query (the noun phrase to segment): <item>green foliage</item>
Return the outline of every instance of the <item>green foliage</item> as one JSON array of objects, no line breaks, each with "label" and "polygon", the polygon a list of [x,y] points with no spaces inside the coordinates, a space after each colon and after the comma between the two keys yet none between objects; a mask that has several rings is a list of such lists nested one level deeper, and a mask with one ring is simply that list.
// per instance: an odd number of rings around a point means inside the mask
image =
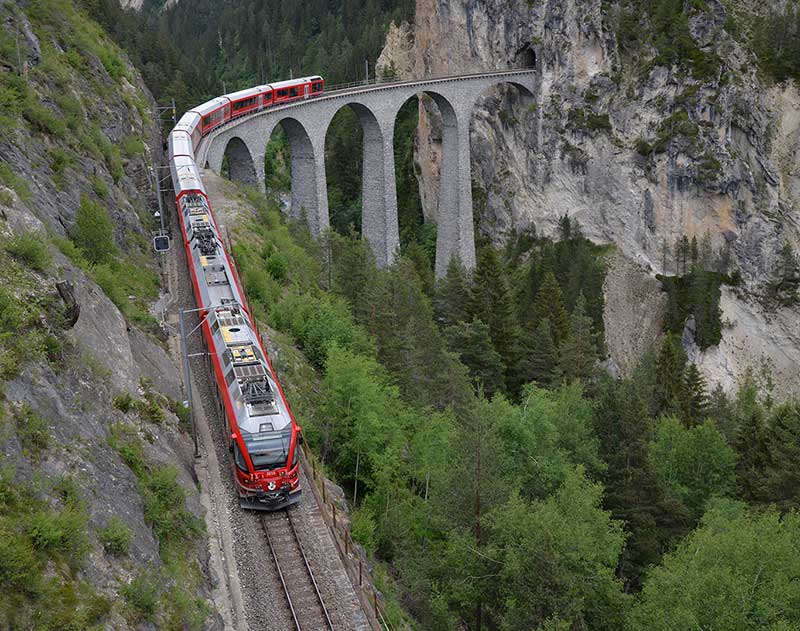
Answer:
[{"label": "green foliage", "polygon": [[105,181],[101,178],[97,176],[93,176],[91,179],[92,185],[93,190],[98,197],[103,200],[107,200],[110,195],[110,191]]},{"label": "green foliage", "polygon": [[26,531],[35,549],[52,555],[59,555],[73,562],[80,562],[88,551],[88,541],[86,533],[87,517],[86,512],[73,508],[67,508],[59,512],[55,512],[47,509],[37,511],[31,515],[26,525]]},{"label": "green foliage", "polygon": [[47,246],[34,232],[24,232],[10,240],[5,247],[8,252],[13,256],[30,267],[41,272],[46,272],[50,266],[51,261]]},{"label": "green foliage", "polygon": [[29,405],[24,405],[15,415],[17,435],[22,446],[23,452],[26,456],[33,458],[38,458],[44,450],[49,447],[52,437],[49,426],[46,420],[36,412]]},{"label": "green foliage", "polygon": [[198,536],[203,530],[202,523],[188,511],[185,505],[185,492],[178,480],[178,471],[174,466],[155,467],[140,478],[140,488],[143,500],[145,520],[152,528],[161,545],[179,544]]},{"label": "green foliage", "polygon": [[743,505],[729,502],[719,502],[705,515],[699,528],[666,557],[663,565],[653,569],[645,584],[641,599],[632,611],[627,629],[657,631],[680,628],[761,629],[791,629],[800,626],[800,610],[795,606],[797,577],[800,570],[798,548],[800,537],[800,519],[796,513],[781,518],[775,512],[749,513]]},{"label": "green foliage", "polygon": [[701,421],[706,417],[709,407],[709,400],[706,382],[704,378],[695,364],[691,363],[686,368],[683,380],[683,391],[681,397],[681,411],[684,421],[688,425],[693,425]]},{"label": "green foliage", "polygon": [[560,488],[549,498],[528,504],[517,494],[512,494],[508,501],[490,514],[487,537],[491,542],[485,550],[487,571],[496,571],[496,577],[491,581],[485,598],[490,617],[505,629],[534,629],[556,614],[573,627],[585,626],[589,620],[599,628],[621,628],[625,602],[620,582],[615,576],[617,560],[625,538],[620,524],[601,508],[602,486],[589,482],[579,470],[569,472]]},{"label": "green foliage", "polygon": [[133,539],[133,534],[130,528],[117,516],[112,516],[105,527],[98,532],[99,539],[107,552],[117,557],[126,556],[129,551],[130,545]]},{"label": "green foliage", "polygon": [[597,341],[591,317],[587,316],[585,310],[585,301],[581,293],[570,317],[570,324],[569,335],[560,346],[560,371],[567,381],[581,380],[585,382],[589,381],[597,371]]},{"label": "green foliage", "polygon": [[677,418],[663,418],[658,425],[654,438],[649,447],[649,456],[662,481],[687,506],[693,519],[698,521],[710,499],[731,496],[735,490],[735,454],[710,420],[689,429],[685,428]]},{"label": "green foliage", "polygon": [[657,276],[668,295],[664,330],[681,336],[687,318],[692,315],[695,321],[695,340],[702,350],[720,343],[722,330],[720,302],[720,287],[726,279],[719,273],[694,269],[688,275],[671,277]]},{"label": "green foliage", "polygon": [[689,27],[689,16],[698,13],[706,13],[710,10],[708,5],[703,1],[661,0],[646,2],[639,0],[626,0],[622,3],[617,30],[617,38],[620,45],[631,57],[641,56],[643,52],[649,52],[651,45],[655,52],[653,62],[657,65],[671,66],[675,65],[688,72],[701,81],[710,81],[716,78],[720,70],[721,60],[713,53],[703,51],[692,36]]},{"label": "green foliage", "polygon": [[752,29],[752,45],[762,69],[777,82],[800,78],[800,46],[798,46],[798,36],[800,32],[800,11],[795,3],[787,3],[783,5],[766,7],[756,16]]},{"label": "green foliage", "polygon": [[282,301],[273,305],[269,315],[276,328],[290,332],[313,364],[320,367],[324,364],[331,344],[335,342],[341,346],[362,353],[371,353],[372,345],[369,338],[362,328],[356,324],[346,304],[342,299],[331,296],[316,297],[309,294],[304,295],[292,293],[284,297]]},{"label": "green foliage", "polygon": [[0,181],[6,186],[14,190],[23,202],[29,202],[32,196],[26,180],[14,173],[11,169],[10,165],[6,162],[0,160]]},{"label": "green foliage", "polygon": [[81,200],[76,216],[75,225],[70,236],[87,260],[94,264],[106,263],[115,257],[118,251],[113,236],[113,226],[107,210],[103,205],[94,202],[84,196]]},{"label": "green foliage", "polygon": [[471,377],[487,396],[491,396],[495,393],[503,390],[505,365],[502,356],[496,351],[491,339],[489,326],[478,320],[474,320],[470,323],[462,322],[452,325],[443,331],[449,349],[458,355],[460,360],[468,369]]},{"label": "green foliage", "polygon": [[656,374],[658,394],[659,409],[669,412],[679,411],[683,393],[683,376],[687,359],[679,337],[668,332],[663,339],[659,351],[656,366]]},{"label": "green foliage", "polygon": [[158,609],[161,592],[161,588],[156,579],[152,576],[148,574],[139,574],[121,589],[121,594],[134,611],[137,618],[149,621],[153,620]]},{"label": "green foliage", "polygon": [[561,289],[552,271],[549,270],[545,272],[543,280],[537,293],[533,308],[533,317],[536,322],[548,321],[553,343],[557,347],[565,340],[569,333],[569,317],[563,302]]},{"label": "green foliage", "polygon": [[351,529],[351,533],[354,539],[362,545],[367,554],[371,556],[375,553],[377,544],[376,532],[376,520],[372,511],[366,508],[362,508],[352,514]]},{"label": "green foliage", "polygon": [[800,299],[800,262],[790,243],[786,240],[780,251],[772,272],[772,277],[767,287],[767,297],[781,306],[789,307],[797,304]]}]

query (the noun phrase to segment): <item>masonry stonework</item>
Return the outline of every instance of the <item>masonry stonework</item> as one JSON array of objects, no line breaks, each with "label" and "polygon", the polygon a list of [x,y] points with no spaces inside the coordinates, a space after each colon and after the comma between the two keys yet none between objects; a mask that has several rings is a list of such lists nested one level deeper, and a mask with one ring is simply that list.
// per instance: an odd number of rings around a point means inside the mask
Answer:
[{"label": "masonry stonework", "polygon": [[379,265],[387,266],[394,260],[399,244],[393,140],[396,117],[401,106],[412,97],[423,93],[435,101],[443,117],[442,160],[435,269],[437,277],[443,276],[450,260],[455,255],[468,270],[475,266],[475,253],[472,206],[469,129],[473,106],[479,95],[502,83],[512,84],[531,97],[536,90],[537,76],[533,69],[371,85],[326,93],[321,96],[270,109],[230,122],[204,138],[197,150],[197,162],[219,173],[227,155],[231,178],[265,187],[264,162],[266,146],[275,127],[280,124],[287,133],[292,159],[292,197],[290,213],[295,218],[305,217],[313,235],[321,235],[329,226],[324,152],[327,130],[335,114],[344,107],[351,107],[357,115],[364,131],[362,213],[363,235],[369,240]]}]

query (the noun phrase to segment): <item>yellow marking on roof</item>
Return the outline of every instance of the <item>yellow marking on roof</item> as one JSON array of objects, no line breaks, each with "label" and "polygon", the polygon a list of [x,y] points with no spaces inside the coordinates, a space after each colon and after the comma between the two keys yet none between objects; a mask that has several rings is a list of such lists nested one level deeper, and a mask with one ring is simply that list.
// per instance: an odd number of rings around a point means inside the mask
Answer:
[{"label": "yellow marking on roof", "polygon": [[221,327],[223,338],[226,344],[230,343],[232,341],[232,337],[230,332],[229,331],[229,327]]},{"label": "yellow marking on roof", "polygon": [[204,267],[208,266],[208,263],[207,256],[202,256],[200,257],[201,265]]}]

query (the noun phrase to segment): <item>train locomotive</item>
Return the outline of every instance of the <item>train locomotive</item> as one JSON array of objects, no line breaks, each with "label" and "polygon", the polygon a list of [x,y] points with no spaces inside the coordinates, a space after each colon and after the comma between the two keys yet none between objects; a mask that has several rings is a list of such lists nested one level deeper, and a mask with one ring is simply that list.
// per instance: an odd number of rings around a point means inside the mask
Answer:
[{"label": "train locomotive", "polygon": [[217,393],[222,404],[226,435],[233,458],[234,475],[241,507],[267,511],[282,509],[298,502],[301,494],[298,453],[302,436],[259,337],[221,238],[195,159],[195,149],[203,137],[228,121],[292,101],[310,98],[324,93],[323,77],[312,76],[251,88],[215,98],[184,113],[168,137],[169,162],[180,226],[206,347],[212,361]]}]

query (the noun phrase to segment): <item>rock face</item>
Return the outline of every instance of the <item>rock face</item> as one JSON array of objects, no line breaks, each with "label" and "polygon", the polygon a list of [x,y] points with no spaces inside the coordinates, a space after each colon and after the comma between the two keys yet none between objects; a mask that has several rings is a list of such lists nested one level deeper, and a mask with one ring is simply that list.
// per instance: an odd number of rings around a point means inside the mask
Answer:
[{"label": "rock face", "polygon": [[[418,0],[414,34],[415,76],[451,74],[535,64],[540,74],[535,98],[524,98],[511,87],[486,95],[478,102],[471,126],[473,189],[479,229],[498,244],[512,231],[534,224],[540,233],[554,234],[558,218],[566,213],[579,221],[586,236],[598,242],[614,242],[619,252],[648,273],[675,273],[671,250],[678,238],[708,235],[716,251],[728,249],[745,282],[745,293],[758,294],[772,271],[778,250],[785,241],[800,247],[800,182],[795,161],[800,144],[800,96],[794,86],[764,86],[756,75],[755,58],[725,31],[726,11],[722,3],[710,0],[708,10],[690,17],[689,29],[702,50],[715,52],[722,61],[720,74],[699,82],[676,67],[639,64],[621,56],[616,36],[616,3],[507,0]],[[427,218],[435,218],[441,145],[434,105],[423,102],[417,140],[421,195]],[[789,338],[779,318],[764,318],[765,341]],[[701,362],[711,382],[729,381],[720,371],[724,362]],[[753,302],[745,311],[760,312],[761,308]],[[725,341],[717,352],[727,353]]]},{"label": "rock face", "polygon": [[[148,177],[149,165],[160,161],[160,132],[148,112],[153,101],[135,70],[93,24],[67,2],[58,5],[64,22],[43,10],[27,12],[23,3],[7,11],[2,22],[5,37],[17,38],[19,66],[4,64],[3,71],[27,90],[26,108],[39,104],[33,114],[14,110],[5,103],[0,149],[0,287],[4,292],[0,308],[21,310],[19,331],[0,330],[0,463],[4,476],[11,471],[14,488],[32,488],[37,509],[58,512],[66,505],[53,486],[67,479],[86,515],[87,556],[70,571],[47,566],[48,579],[83,582],[110,604],[102,622],[108,629],[156,628],[139,620],[123,595],[125,586],[137,575],[167,575],[151,514],[146,519],[143,467],[153,471],[174,467],[178,488],[174,509],[197,518],[201,513],[189,437],[168,408],[169,399],[181,399],[180,374],[153,331],[145,333],[113,303],[93,278],[101,278],[68,240],[82,199],[108,210],[119,256],[153,272],[155,265],[149,251],[149,211],[156,203]],[[207,552],[201,536],[188,544],[191,582],[178,587],[201,604],[211,590],[206,568]],[[117,557],[103,546],[101,533],[115,516],[131,534],[130,551]],[[159,393],[156,413],[149,417],[138,408],[122,412],[114,397],[127,394],[139,401],[151,387]],[[19,416],[26,409],[43,425],[37,431],[49,437],[46,445],[33,454]],[[117,432],[143,446],[139,469],[112,444]],[[46,245],[46,264],[36,264],[34,255],[16,252],[9,245],[30,238]],[[78,309],[65,304],[56,284],[68,281]],[[203,628],[221,628],[221,622],[209,612]],[[50,342],[45,353],[36,342],[46,334]],[[160,610],[151,625],[165,625],[165,616]],[[83,606],[83,586],[72,609]],[[4,607],[0,613],[0,628],[8,623]],[[41,609],[34,614],[37,621],[48,619]],[[64,41],[74,45],[67,57]],[[72,40],[79,29],[86,39]],[[10,369],[6,358],[19,357]],[[24,616],[10,625],[25,624]],[[14,347],[14,338],[25,342]]]}]

